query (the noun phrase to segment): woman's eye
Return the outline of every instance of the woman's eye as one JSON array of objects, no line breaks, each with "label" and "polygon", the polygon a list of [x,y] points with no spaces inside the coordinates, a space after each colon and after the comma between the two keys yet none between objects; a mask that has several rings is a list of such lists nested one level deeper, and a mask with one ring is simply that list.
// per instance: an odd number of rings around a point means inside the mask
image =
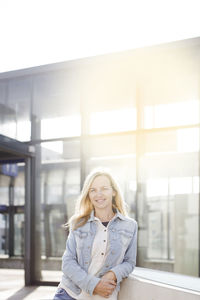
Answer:
[{"label": "woman's eye", "polygon": [[108,187],[104,187],[103,189],[104,191],[108,191],[110,189]]}]

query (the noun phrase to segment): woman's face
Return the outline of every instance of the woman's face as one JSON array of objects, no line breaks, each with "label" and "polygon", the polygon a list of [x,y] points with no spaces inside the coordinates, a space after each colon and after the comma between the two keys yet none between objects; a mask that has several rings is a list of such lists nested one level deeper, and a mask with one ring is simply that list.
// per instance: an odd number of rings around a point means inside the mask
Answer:
[{"label": "woman's face", "polygon": [[108,177],[104,175],[98,175],[93,181],[89,189],[89,198],[95,209],[108,209],[108,210],[112,209],[112,197],[115,196],[115,192],[112,188],[111,183]]}]

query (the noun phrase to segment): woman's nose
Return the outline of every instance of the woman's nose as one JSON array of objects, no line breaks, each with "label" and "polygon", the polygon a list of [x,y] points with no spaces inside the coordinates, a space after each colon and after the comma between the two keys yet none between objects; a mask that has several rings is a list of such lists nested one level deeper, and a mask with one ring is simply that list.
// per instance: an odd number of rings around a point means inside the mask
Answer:
[{"label": "woman's nose", "polygon": [[100,189],[95,192],[98,194],[102,194],[103,193],[102,189]]}]

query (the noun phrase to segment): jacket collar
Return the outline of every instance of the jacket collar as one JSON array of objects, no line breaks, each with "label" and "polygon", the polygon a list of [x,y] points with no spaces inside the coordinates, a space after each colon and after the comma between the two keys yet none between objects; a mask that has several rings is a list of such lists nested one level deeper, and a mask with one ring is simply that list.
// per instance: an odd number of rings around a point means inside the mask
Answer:
[{"label": "jacket collar", "polygon": [[[114,219],[119,218],[122,220],[125,220],[125,216],[120,213],[118,209],[116,209],[116,215],[115,213]],[[95,220],[94,211],[93,209],[88,220],[88,222],[94,221]]]}]

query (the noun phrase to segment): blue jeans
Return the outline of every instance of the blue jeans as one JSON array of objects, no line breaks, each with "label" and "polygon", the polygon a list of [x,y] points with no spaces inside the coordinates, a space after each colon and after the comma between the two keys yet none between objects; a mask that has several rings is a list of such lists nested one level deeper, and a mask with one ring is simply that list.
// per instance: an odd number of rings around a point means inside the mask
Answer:
[{"label": "blue jeans", "polygon": [[76,300],[69,295],[68,294],[64,289],[60,288],[58,288],[54,297],[53,300]]}]

